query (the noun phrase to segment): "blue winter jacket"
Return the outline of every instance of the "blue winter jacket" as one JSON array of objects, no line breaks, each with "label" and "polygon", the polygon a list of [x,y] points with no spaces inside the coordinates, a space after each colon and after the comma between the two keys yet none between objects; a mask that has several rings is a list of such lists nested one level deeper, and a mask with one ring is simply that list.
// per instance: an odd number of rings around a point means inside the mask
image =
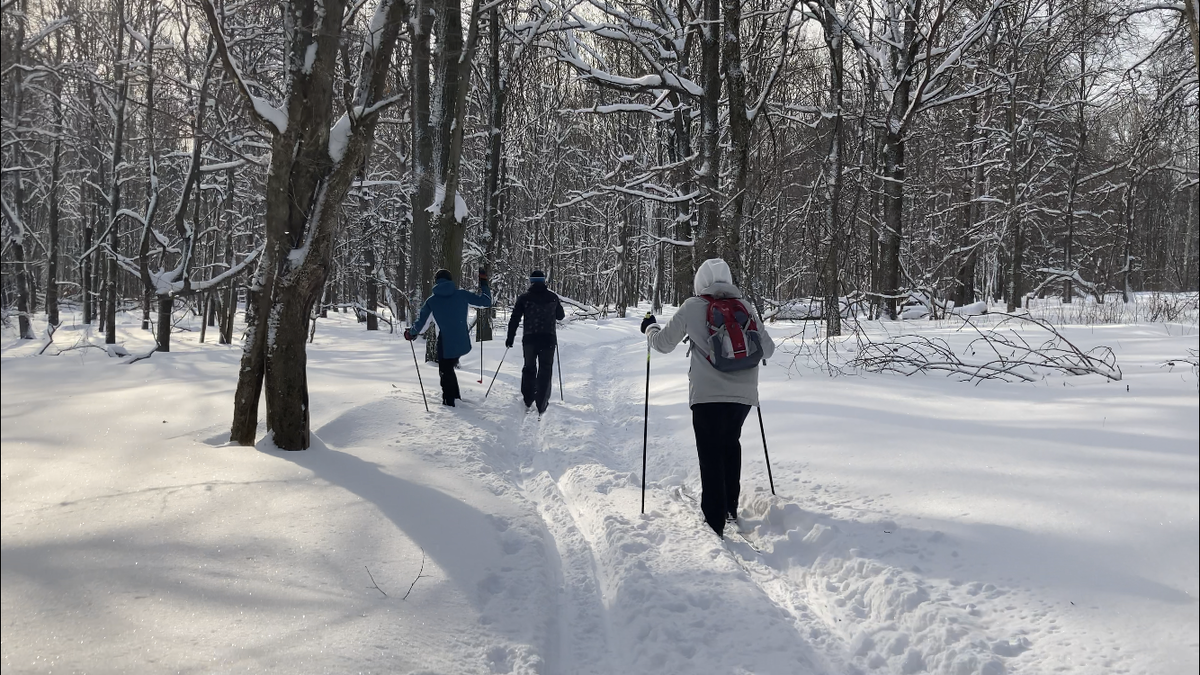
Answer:
[{"label": "blue winter jacket", "polygon": [[477,294],[458,288],[452,280],[442,279],[435,284],[432,294],[424,303],[416,320],[410,329],[413,334],[418,334],[426,330],[431,313],[440,331],[441,349],[440,358],[451,359],[460,357],[471,351],[471,341],[468,328],[467,316],[469,307],[490,307],[492,302],[489,285],[486,281],[481,282],[481,293]]}]

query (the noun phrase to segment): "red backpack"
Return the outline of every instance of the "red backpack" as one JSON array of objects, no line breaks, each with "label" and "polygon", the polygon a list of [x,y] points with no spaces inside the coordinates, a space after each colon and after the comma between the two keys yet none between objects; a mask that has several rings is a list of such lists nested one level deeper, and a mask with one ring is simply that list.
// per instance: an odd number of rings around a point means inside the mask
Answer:
[{"label": "red backpack", "polygon": [[755,368],[763,359],[758,325],[741,300],[734,298],[717,298],[707,295],[702,295],[707,302],[706,320],[709,338],[706,347],[702,352],[710,364],[723,373]]}]

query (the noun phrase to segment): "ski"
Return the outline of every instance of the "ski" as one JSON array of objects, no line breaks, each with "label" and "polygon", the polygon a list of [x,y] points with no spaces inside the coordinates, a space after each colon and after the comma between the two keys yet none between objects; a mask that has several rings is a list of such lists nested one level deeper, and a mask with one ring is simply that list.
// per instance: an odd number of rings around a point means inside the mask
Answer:
[{"label": "ski", "polygon": [[[736,555],[741,555],[730,549],[728,545],[730,541],[725,539],[731,531],[733,536],[751,548],[756,556],[761,557],[762,553],[757,544],[736,527],[727,527],[722,537],[727,549]],[[699,507],[699,501],[695,496],[687,491],[682,486],[678,486],[671,491],[678,496],[686,499],[698,507]]]}]

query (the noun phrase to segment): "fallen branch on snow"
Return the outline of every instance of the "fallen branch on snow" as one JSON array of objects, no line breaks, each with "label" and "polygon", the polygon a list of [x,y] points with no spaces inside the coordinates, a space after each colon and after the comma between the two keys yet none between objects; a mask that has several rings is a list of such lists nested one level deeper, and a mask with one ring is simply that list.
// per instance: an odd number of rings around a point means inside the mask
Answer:
[{"label": "fallen branch on snow", "polygon": [[[1074,376],[1096,374],[1114,381],[1123,379],[1111,347],[1100,346],[1084,351],[1069,341],[1049,322],[1026,315],[992,314],[1003,317],[1000,323],[984,331],[969,318],[964,316],[964,323],[980,335],[968,344],[963,354],[959,354],[943,338],[920,335],[899,335],[884,341],[866,343],[851,361],[852,366],[871,372],[892,372],[908,376],[916,373],[937,371],[964,376],[966,381],[1000,380],[1034,382],[1051,372]],[[1011,324],[1024,328],[1035,328],[1047,334],[1040,343],[1032,344],[1017,330],[1001,330]],[[971,359],[978,353],[985,355],[983,359]]]}]

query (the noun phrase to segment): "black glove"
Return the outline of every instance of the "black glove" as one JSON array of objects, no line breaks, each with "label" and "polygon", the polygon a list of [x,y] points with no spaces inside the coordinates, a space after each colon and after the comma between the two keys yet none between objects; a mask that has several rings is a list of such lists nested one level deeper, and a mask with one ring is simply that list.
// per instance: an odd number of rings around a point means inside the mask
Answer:
[{"label": "black glove", "polygon": [[641,332],[644,334],[649,326],[657,323],[655,316],[651,313],[647,313],[641,323],[640,328]]},{"label": "black glove", "polygon": [[489,279],[489,274],[485,268],[480,268],[478,274],[478,279],[481,284],[486,283]]},{"label": "black glove", "polygon": [[510,349],[513,347],[514,341],[511,337],[505,341],[505,345],[506,349]]},{"label": "black glove", "polygon": [[409,340],[407,341],[412,341],[416,339],[416,335],[412,334],[410,328],[405,328],[403,335],[404,339]]}]

